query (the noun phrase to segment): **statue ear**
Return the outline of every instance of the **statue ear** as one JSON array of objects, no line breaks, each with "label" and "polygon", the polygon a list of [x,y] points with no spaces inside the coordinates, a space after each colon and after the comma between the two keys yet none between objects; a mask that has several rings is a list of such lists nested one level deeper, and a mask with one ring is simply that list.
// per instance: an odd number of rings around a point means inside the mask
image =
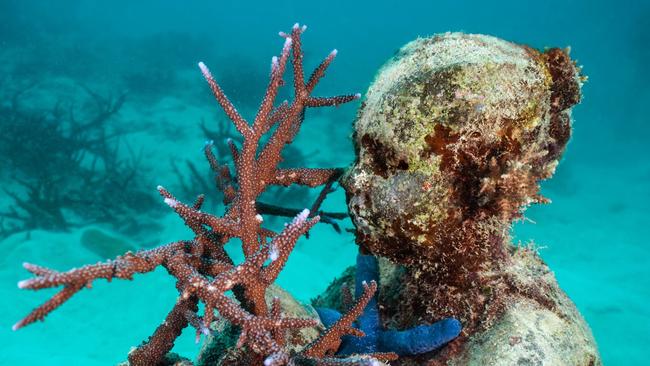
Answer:
[{"label": "statue ear", "polygon": [[547,148],[548,152],[547,158],[549,161],[559,159],[571,135],[571,119],[569,109],[580,102],[581,98],[581,84],[587,78],[580,75],[580,68],[576,66],[575,61],[571,60],[569,56],[569,49],[552,48],[545,51],[543,55],[548,71],[552,77],[551,94],[551,117],[549,133],[552,140]]},{"label": "statue ear", "polygon": [[580,68],[576,66],[575,62],[570,59],[569,54],[569,49],[551,48],[544,52],[544,56],[548,70],[552,77],[551,96],[551,104],[552,112],[556,113],[567,109],[580,102],[581,98],[580,83],[586,79],[580,75]]}]

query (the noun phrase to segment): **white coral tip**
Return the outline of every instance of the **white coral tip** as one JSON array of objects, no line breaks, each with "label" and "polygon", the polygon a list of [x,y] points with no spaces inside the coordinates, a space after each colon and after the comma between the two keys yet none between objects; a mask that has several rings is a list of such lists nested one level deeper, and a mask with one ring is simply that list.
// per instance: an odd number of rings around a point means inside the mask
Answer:
[{"label": "white coral tip", "polygon": [[309,209],[305,209],[299,213],[296,218],[296,221],[299,222],[303,222],[309,217],[310,211]]},{"label": "white coral tip", "polygon": [[198,65],[201,71],[206,77],[210,77],[211,78],[212,76],[209,69],[208,68],[203,62],[199,62]]},{"label": "white coral tip", "polygon": [[258,213],[255,217],[256,220],[260,223],[264,222],[263,221],[263,217],[259,214]]},{"label": "white coral tip", "polygon": [[17,285],[19,289],[23,289],[27,288],[30,280],[22,280],[18,282]]},{"label": "white coral tip", "polygon": [[177,207],[179,203],[177,200],[170,198],[166,197],[165,199],[164,197],[164,203],[165,203],[172,208],[176,208]]}]

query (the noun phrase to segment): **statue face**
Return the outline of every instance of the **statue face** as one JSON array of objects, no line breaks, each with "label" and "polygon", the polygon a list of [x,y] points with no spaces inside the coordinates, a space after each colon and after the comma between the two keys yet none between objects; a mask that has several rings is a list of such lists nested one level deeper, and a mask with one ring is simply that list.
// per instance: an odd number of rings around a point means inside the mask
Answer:
[{"label": "statue face", "polygon": [[466,237],[466,231],[507,230],[511,221],[519,216],[528,203],[543,201],[538,194],[538,181],[551,176],[570,135],[570,107],[579,101],[579,82],[574,65],[563,51],[555,49],[542,53],[488,36],[453,33],[415,41],[408,44],[382,69],[369,89],[355,124],[357,159],[342,181],[347,193],[349,211],[358,230],[358,242],[371,252],[405,262],[414,256],[440,256]]}]

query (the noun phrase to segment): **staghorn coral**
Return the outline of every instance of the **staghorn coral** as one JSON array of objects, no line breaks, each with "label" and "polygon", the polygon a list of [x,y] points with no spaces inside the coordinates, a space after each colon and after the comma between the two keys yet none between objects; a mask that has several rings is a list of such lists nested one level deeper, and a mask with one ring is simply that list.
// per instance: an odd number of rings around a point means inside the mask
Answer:
[{"label": "staghorn coral", "polygon": [[[461,330],[461,326],[457,319],[451,318],[442,319],[431,325],[421,325],[403,330],[382,330],[376,296],[367,305],[363,314],[357,320],[357,327],[365,333],[365,337],[345,337],[338,353],[343,355],[359,353],[378,352],[393,352],[401,356],[411,356],[429,352],[440,348],[458,336]],[[358,297],[362,295],[362,284],[368,282],[379,282],[379,267],[377,259],[373,256],[359,253],[357,257],[355,280],[355,295]],[[338,311],[328,308],[316,308],[319,315],[325,327],[340,319],[341,315]],[[347,287],[342,287],[345,303],[351,303],[351,295]]]},{"label": "staghorn coral", "polygon": [[[334,356],[344,335],[363,336],[362,332],[352,326],[376,291],[377,283],[363,283],[363,292],[351,309],[317,338],[297,352],[289,352],[291,339],[287,337],[287,331],[317,326],[317,320],[282,316],[281,301],[275,297],[268,306],[265,295],[285,264],[298,239],[319,221],[319,216],[310,217],[309,210],[302,211],[279,234],[262,227],[263,219],[256,204],[258,197],[268,186],[298,184],[312,187],[329,183],[339,173],[338,169],[278,168],[283,147],[292,141],[301,124],[305,108],[337,105],[357,99],[360,95],[347,95],[332,97],[312,97],[311,93],[336,55],[335,50],[318,66],[308,79],[304,79],[301,35],[306,29],[295,24],[290,34],[281,33],[285,40],[281,55],[273,58],[269,85],[254,121],[250,125],[236,110],[202,62],[199,66],[216,99],[243,138],[241,148],[230,143],[236,174],[234,180],[227,166],[219,164],[207,144],[205,152],[210,165],[218,175],[217,182],[228,208],[222,218],[202,212],[203,195],[191,206],[179,201],[163,187],[158,188],[166,203],[182,218],[195,235],[194,239],[174,242],[154,249],[127,253],[112,260],[61,272],[27,263],[23,266],[36,276],[18,283],[19,288],[37,290],[46,288],[63,287],[58,293],[13,326],[15,330],[40,320],[81,290],[91,286],[94,280],[131,279],[135,274],[149,272],[162,265],[176,279],[179,299],[164,321],[147,341],[128,354],[130,365],[155,365],[162,361],[183,329],[190,323],[197,328],[197,335],[208,333],[217,309],[220,316],[239,329],[238,349],[245,348],[241,360],[229,360],[228,364],[301,365],[375,365],[380,360],[395,359],[394,353],[355,355],[344,358]],[[292,54],[295,100],[274,106],[274,100],[283,80],[284,71]],[[245,261],[235,265],[222,246],[234,237],[241,240]],[[206,306],[202,318],[196,314],[199,301]],[[268,132],[270,136],[263,145],[262,139]]]},{"label": "staghorn coral", "polygon": [[[565,351],[580,364],[598,363],[599,357],[590,330],[571,302],[559,288],[552,274],[535,253],[512,246],[509,233],[513,221],[521,218],[528,204],[548,202],[539,193],[539,182],[552,176],[571,134],[571,107],[581,100],[580,88],[584,79],[566,51],[554,47],[543,52],[488,36],[457,33],[448,33],[414,41],[406,45],[382,69],[369,89],[355,123],[356,162],[343,179],[351,215],[357,230],[357,242],[364,251],[392,260],[382,270],[395,274],[392,280],[382,283],[380,306],[385,326],[405,328],[444,317],[457,317],[463,325],[462,336],[439,353],[399,361],[406,363],[445,362],[466,350],[470,353],[480,345],[501,345],[488,338],[477,338],[509,319],[526,319],[527,339],[532,339],[523,348],[540,350],[547,361]],[[535,358],[522,355],[521,362],[532,362]],[[553,319],[541,326],[535,319]],[[526,314],[512,313],[513,309],[526,309]],[[509,364],[512,358],[502,357],[502,364]],[[499,351],[506,356],[507,346]]]}]

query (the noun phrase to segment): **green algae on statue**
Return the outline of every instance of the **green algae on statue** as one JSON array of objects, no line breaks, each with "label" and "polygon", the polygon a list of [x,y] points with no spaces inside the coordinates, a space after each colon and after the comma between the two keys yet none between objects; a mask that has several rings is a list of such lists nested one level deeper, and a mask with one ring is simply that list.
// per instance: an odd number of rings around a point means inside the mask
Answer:
[{"label": "green algae on statue", "polygon": [[343,179],[350,211],[357,230],[357,242],[363,250],[388,259],[400,267],[383,261],[382,271],[390,272],[392,280],[382,282],[380,302],[384,325],[400,329],[449,317],[461,319],[464,335],[438,354],[410,360],[419,364],[427,361],[457,364],[510,364],[518,362],[537,362],[550,365],[564,358],[571,364],[600,365],[600,359],[591,332],[573,304],[559,288],[552,273],[532,249],[513,247],[509,234],[513,221],[520,218],[527,205],[548,201],[539,194],[539,182],[552,176],[571,134],[571,107],[579,102],[583,78],[567,52],[556,48],[541,52],[488,36],[450,33],[412,41],[382,68],[368,91],[355,124],[356,162]]}]

